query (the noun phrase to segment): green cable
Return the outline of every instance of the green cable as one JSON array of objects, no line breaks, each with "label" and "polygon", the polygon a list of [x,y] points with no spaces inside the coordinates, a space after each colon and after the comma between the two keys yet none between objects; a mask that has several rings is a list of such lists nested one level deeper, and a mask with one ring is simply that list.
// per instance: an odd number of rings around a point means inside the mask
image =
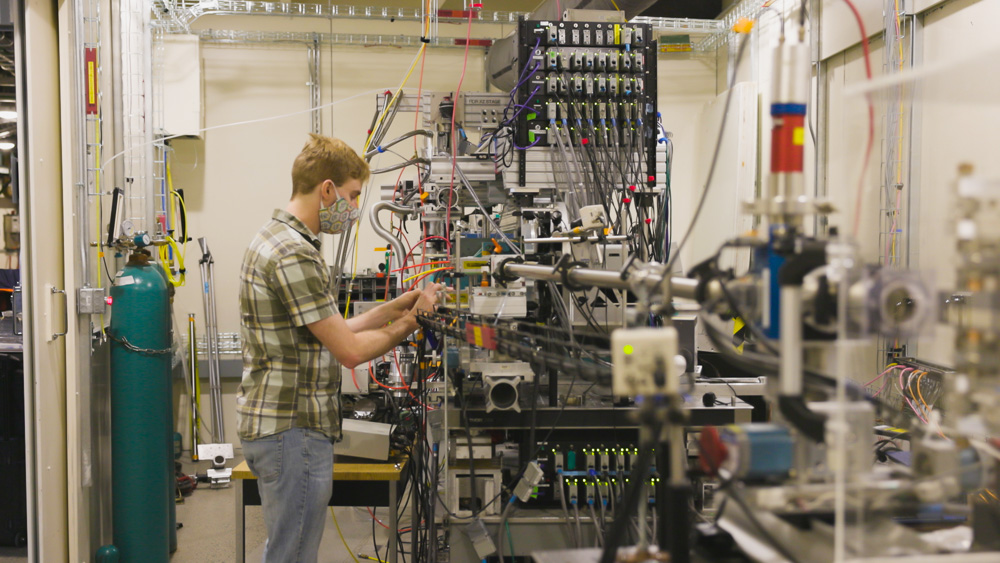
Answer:
[{"label": "green cable", "polygon": [[515,554],[513,541],[511,532],[509,526],[509,521],[505,522],[505,526],[507,534],[510,550],[512,560],[516,559],[515,558]]}]

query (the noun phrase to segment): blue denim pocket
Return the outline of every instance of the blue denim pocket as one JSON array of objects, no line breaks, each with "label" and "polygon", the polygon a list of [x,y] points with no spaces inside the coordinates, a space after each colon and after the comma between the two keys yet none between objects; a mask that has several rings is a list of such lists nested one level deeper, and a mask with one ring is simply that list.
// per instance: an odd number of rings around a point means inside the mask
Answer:
[{"label": "blue denim pocket", "polygon": [[255,440],[246,440],[242,441],[244,456],[252,473],[262,482],[274,482],[280,477],[282,468],[282,454],[284,438],[284,433],[278,434]]}]

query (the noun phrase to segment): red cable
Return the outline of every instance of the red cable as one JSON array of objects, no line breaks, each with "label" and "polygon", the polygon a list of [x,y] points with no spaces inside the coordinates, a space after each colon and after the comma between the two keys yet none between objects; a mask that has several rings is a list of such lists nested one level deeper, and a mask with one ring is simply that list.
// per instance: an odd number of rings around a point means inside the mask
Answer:
[{"label": "red cable", "polygon": [[421,264],[417,264],[409,266],[407,266],[391,271],[393,273],[409,269],[421,267],[425,266],[443,264],[447,264],[451,261],[433,261],[431,262],[426,262]]},{"label": "red cable", "polygon": [[[414,130],[419,129],[420,108],[422,93],[422,84],[424,72],[424,68],[426,59],[426,49],[422,57],[420,74],[418,88],[415,117]],[[422,184],[422,177],[418,170],[417,182],[418,180],[418,195],[423,195]],[[426,229],[426,222],[421,222],[423,231],[422,233],[425,238],[427,236]],[[418,136],[414,136],[414,153],[417,154],[417,142]],[[421,197],[419,206],[423,209],[424,201]],[[424,243],[424,252],[426,255],[426,243]]]},{"label": "red cable", "polygon": [[[412,399],[415,401],[427,410],[437,410],[432,407],[430,407],[419,400],[411,391],[410,386],[412,386],[412,381],[411,384],[405,388]],[[394,357],[396,361],[397,371],[399,374],[401,382],[403,380],[401,372],[399,367],[400,365],[400,361],[398,356],[398,352],[395,347],[393,350]],[[430,379],[430,375],[423,381],[425,382]]]},{"label": "red cable", "polygon": [[[403,167],[400,172],[395,183],[394,192],[393,191],[392,201],[395,201],[398,191],[400,183],[401,178],[406,168],[407,167]],[[385,301],[389,301],[389,292],[390,290],[389,277],[387,274],[386,279],[386,289],[384,299]],[[393,226],[393,215],[390,215],[390,221],[389,230],[391,233]],[[402,233],[402,228],[400,225],[400,233]],[[418,170],[418,179],[420,175]],[[405,266],[405,262],[401,264]]]},{"label": "red cable", "polygon": [[355,372],[355,368],[351,368],[351,377],[356,389],[361,390],[361,388],[356,379]]},{"label": "red cable", "polygon": [[[853,231],[853,238],[857,238],[859,233],[862,205],[864,182],[864,178],[869,165],[874,142],[874,134],[875,124],[874,107],[871,101],[870,94],[866,94],[868,109],[868,135],[863,163],[859,176],[856,198]],[[861,35],[861,43],[864,55],[865,67],[867,79],[872,80],[871,58],[868,37],[862,18],[852,0],[844,0],[854,16]]]},{"label": "red cable", "polygon": [[371,366],[371,362],[369,362],[369,372],[372,380],[374,381],[381,387],[388,390],[409,390],[409,387],[394,387],[388,386],[377,380],[375,376]]},{"label": "red cable", "polygon": [[426,236],[409,249],[402,263],[405,264],[417,246],[429,240],[443,240],[448,245],[449,251],[449,255],[450,257],[451,241],[445,237],[435,235]]},{"label": "red cable", "polygon": [[444,267],[446,268],[436,269],[434,271],[426,272],[421,275],[415,279],[413,283],[408,290],[409,291],[413,290],[419,282],[423,280],[426,277],[430,275],[438,272],[445,269],[455,269],[452,267]]},{"label": "red cable", "polygon": [[[449,188],[448,208],[446,212],[445,234],[450,238],[450,216],[454,191],[454,183],[457,164],[457,147],[458,143],[455,133],[455,123],[457,111],[459,95],[466,72],[471,34],[471,29],[473,10],[468,10],[468,18],[467,33],[462,71],[454,96],[451,123],[452,163],[451,176]],[[451,257],[451,249],[449,245],[449,251],[448,256]]]},{"label": "red cable", "polygon": [[[391,529],[375,516],[370,507],[366,507],[372,519],[381,526],[386,529]],[[406,528],[402,529],[398,529],[396,533],[402,533],[411,531],[411,528]]]}]

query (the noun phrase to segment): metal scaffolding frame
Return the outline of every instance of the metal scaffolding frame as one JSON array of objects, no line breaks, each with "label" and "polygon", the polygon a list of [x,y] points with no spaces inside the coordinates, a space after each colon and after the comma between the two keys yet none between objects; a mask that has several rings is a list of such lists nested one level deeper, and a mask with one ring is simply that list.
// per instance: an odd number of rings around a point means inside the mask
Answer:
[{"label": "metal scaffolding frame", "polygon": [[[204,1],[184,1],[168,6],[160,22],[170,33],[189,33],[191,23],[204,16],[213,15],[268,16],[303,17],[334,19],[377,19],[404,21],[423,21],[422,9],[416,8],[395,8],[371,6],[338,5],[291,2],[271,2],[255,0],[208,0]],[[514,24],[524,12],[475,10],[473,19],[478,23]],[[436,9],[431,15],[432,24],[436,27],[437,21],[450,22],[464,22],[467,18],[467,13],[457,16],[442,14]]]},{"label": "metal scaffolding frame", "polygon": [[[420,37],[403,35],[357,34],[255,31],[233,30],[217,30],[209,29],[196,32],[202,42],[219,44],[287,43],[312,45],[316,41],[323,45],[376,46],[398,47],[403,46],[418,46],[422,43]],[[455,43],[454,38],[437,38],[429,40],[428,45],[436,47],[465,47]]]},{"label": "metal scaffolding frame", "polygon": [[[156,0],[161,7],[155,24],[168,33],[191,33],[190,25],[201,17],[214,15],[299,17],[333,19],[364,19],[406,21],[422,21],[423,16],[420,9],[318,4],[291,2],[271,2],[256,0],[217,0],[170,2],[166,0]],[[731,23],[721,20],[650,17],[635,17],[630,22],[652,25],[657,34],[674,33],[709,34],[693,48],[697,51],[714,48],[715,44],[705,43],[712,37],[723,36]],[[323,43],[403,46],[414,45],[421,39],[416,36],[325,34],[329,36]],[[515,24],[521,16],[528,15],[522,12],[474,10],[473,22],[484,24]],[[437,41],[437,22],[466,22],[467,15],[457,16],[434,10],[431,15],[432,34],[432,46],[454,46],[450,43]],[[274,39],[264,35],[247,35],[246,42],[301,42],[309,40],[293,33],[259,32],[263,34],[274,33]],[[225,32],[207,36],[201,32],[202,39],[214,42],[239,42],[240,32]]]}]

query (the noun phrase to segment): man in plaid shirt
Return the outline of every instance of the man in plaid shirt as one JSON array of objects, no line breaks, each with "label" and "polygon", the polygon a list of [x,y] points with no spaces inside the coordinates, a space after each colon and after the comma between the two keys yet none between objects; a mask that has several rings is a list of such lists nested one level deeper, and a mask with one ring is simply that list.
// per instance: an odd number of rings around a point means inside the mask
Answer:
[{"label": "man in plaid shirt", "polygon": [[242,382],[237,393],[238,430],[247,464],[258,479],[268,536],[263,562],[316,561],[325,521],[325,511],[332,492],[333,443],[340,438],[340,371],[337,363],[352,369],[388,352],[417,328],[416,312],[433,308],[440,285],[431,283],[424,291],[416,290],[346,321],[339,313],[332,293],[333,279],[320,251],[319,233],[344,233],[360,214],[356,202],[370,173],[367,163],[342,141],[313,134],[292,167],[293,194],[285,210],[275,210],[270,221],[256,234],[245,255],[240,276],[240,305],[244,368]]}]

